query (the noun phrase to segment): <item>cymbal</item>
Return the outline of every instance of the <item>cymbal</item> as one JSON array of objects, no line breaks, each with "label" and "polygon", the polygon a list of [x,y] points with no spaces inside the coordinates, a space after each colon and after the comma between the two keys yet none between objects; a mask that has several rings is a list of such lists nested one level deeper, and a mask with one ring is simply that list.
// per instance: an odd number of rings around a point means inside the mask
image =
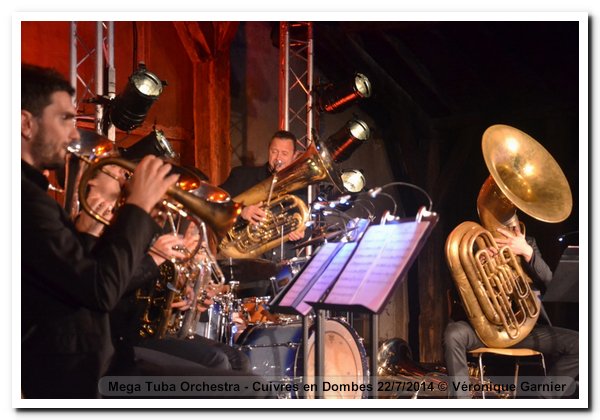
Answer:
[{"label": "cymbal", "polygon": [[260,280],[266,280],[277,274],[277,267],[275,263],[264,259],[221,259],[217,261],[228,281],[239,281],[240,285],[246,282]]}]

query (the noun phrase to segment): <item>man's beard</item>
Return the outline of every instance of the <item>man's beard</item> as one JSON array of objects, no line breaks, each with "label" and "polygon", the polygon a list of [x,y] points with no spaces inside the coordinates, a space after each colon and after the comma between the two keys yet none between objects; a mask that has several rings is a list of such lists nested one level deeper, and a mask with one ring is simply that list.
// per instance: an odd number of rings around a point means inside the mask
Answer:
[{"label": "man's beard", "polygon": [[50,144],[44,141],[44,131],[42,127],[40,130],[32,140],[31,147],[31,151],[33,158],[33,160],[38,168],[45,169],[54,170],[63,168],[65,165],[65,153],[57,149],[54,144]]}]

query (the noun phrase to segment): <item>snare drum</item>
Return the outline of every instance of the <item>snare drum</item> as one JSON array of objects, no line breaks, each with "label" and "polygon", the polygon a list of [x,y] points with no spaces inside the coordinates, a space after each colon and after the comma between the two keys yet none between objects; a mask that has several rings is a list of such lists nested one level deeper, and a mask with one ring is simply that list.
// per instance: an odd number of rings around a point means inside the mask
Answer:
[{"label": "snare drum", "polygon": [[[247,329],[240,337],[237,343],[242,351],[249,357],[253,373],[262,376],[269,382],[286,383],[299,383],[303,376],[302,324],[298,323],[280,324],[258,324]],[[360,384],[365,389],[368,382],[368,372],[366,352],[361,340],[353,328],[344,321],[336,319],[327,319],[325,323],[324,345],[325,349],[324,365],[325,371],[324,380],[331,385],[324,393],[325,398],[366,398],[367,393],[360,390]],[[309,350],[308,375],[304,383],[314,383],[314,333],[311,329],[308,345]],[[289,397],[299,398],[299,392],[291,392]],[[314,391],[307,394],[305,398],[314,398]],[[300,383],[297,388],[302,389]]]}]

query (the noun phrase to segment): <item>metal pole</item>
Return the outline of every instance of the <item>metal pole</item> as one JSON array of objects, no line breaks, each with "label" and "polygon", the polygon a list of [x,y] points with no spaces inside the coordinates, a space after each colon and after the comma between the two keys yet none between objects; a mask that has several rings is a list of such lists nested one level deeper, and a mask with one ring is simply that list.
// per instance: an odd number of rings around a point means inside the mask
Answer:
[{"label": "metal pole", "polygon": [[315,384],[316,388],[315,393],[315,399],[324,399],[323,382],[325,374],[324,362],[325,352],[324,344],[325,328],[325,312],[321,310],[316,310],[315,341],[315,371]]},{"label": "metal pole", "polygon": [[[116,95],[116,74],[114,58],[114,22],[110,21],[108,24],[107,48],[108,46],[107,68],[108,72],[107,77],[107,95],[110,100],[114,99]],[[109,139],[114,141],[116,137],[116,129],[114,125],[110,124],[107,131],[107,136]]]},{"label": "metal pole", "polygon": [[[307,141],[306,146],[308,147],[312,141],[314,119],[313,108],[313,98],[312,96],[313,86],[314,54],[313,29],[312,22],[309,22],[307,30],[308,32],[307,67],[307,84],[308,90],[306,108],[306,137]],[[307,199],[309,206],[314,200],[317,193],[315,185],[309,185],[307,191]],[[312,256],[312,245],[309,245],[305,251],[307,257]]]},{"label": "metal pole", "polygon": [[[101,97],[104,93],[104,71],[103,42],[103,22],[96,22],[96,46],[95,69],[95,91],[96,97]],[[95,112],[96,132],[99,134],[103,134],[101,124],[103,116],[103,107],[99,102],[95,106]]]},{"label": "metal pole", "polygon": [[289,24],[286,22],[280,22],[280,67],[279,90],[280,95],[279,106],[279,125],[281,130],[289,130],[289,117],[288,113],[289,109]]},{"label": "metal pole", "polygon": [[370,346],[371,350],[370,353],[370,379],[372,387],[371,398],[376,400],[378,397],[378,376],[377,371],[378,365],[377,361],[378,347],[378,338],[379,334],[378,329],[378,314],[370,314],[371,321],[370,332]]},{"label": "metal pole", "polygon": [[[303,365],[303,384],[308,384],[308,372],[309,362],[308,364],[309,356],[309,348],[308,348],[310,329],[310,315],[302,317],[302,334],[303,332],[302,338],[303,360],[305,361]],[[308,397],[306,391],[304,394],[304,398]]]},{"label": "metal pole", "polygon": [[75,90],[74,99],[76,102],[77,94],[77,32],[77,22],[72,21],[70,25],[70,82],[72,86]]}]

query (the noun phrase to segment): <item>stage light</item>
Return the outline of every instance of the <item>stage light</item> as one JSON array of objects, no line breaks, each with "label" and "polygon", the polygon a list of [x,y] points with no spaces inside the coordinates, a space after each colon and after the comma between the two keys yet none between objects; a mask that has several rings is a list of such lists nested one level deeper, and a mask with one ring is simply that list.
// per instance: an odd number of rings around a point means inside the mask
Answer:
[{"label": "stage light", "polygon": [[344,188],[348,191],[352,193],[357,193],[363,191],[366,183],[365,178],[361,170],[355,169],[351,169],[342,171],[340,177],[342,180]]},{"label": "stage light", "polygon": [[356,149],[366,141],[367,141],[370,135],[370,130],[366,123],[358,119],[352,119],[343,127],[323,142],[329,152],[331,157],[336,164],[347,160]]},{"label": "stage light", "polygon": [[321,112],[334,113],[340,112],[345,109],[358,100],[371,96],[371,85],[369,79],[364,75],[360,73],[356,73],[352,79],[336,87],[332,83],[317,91],[318,99],[317,97],[318,108]]},{"label": "stage light", "polygon": [[128,82],[123,92],[116,96],[113,100],[109,102],[107,115],[110,122],[123,131],[129,132],[142,124],[151,106],[158,98],[162,92],[165,82],[161,81],[156,75],[146,70],[145,64],[140,64],[135,72],[129,77]]},{"label": "stage light", "polygon": [[147,155],[153,155],[172,159],[176,159],[177,155],[172,146],[162,131],[154,129],[153,132],[139,140],[131,146],[127,148],[118,147],[119,155],[128,160],[136,161],[140,160]]}]

